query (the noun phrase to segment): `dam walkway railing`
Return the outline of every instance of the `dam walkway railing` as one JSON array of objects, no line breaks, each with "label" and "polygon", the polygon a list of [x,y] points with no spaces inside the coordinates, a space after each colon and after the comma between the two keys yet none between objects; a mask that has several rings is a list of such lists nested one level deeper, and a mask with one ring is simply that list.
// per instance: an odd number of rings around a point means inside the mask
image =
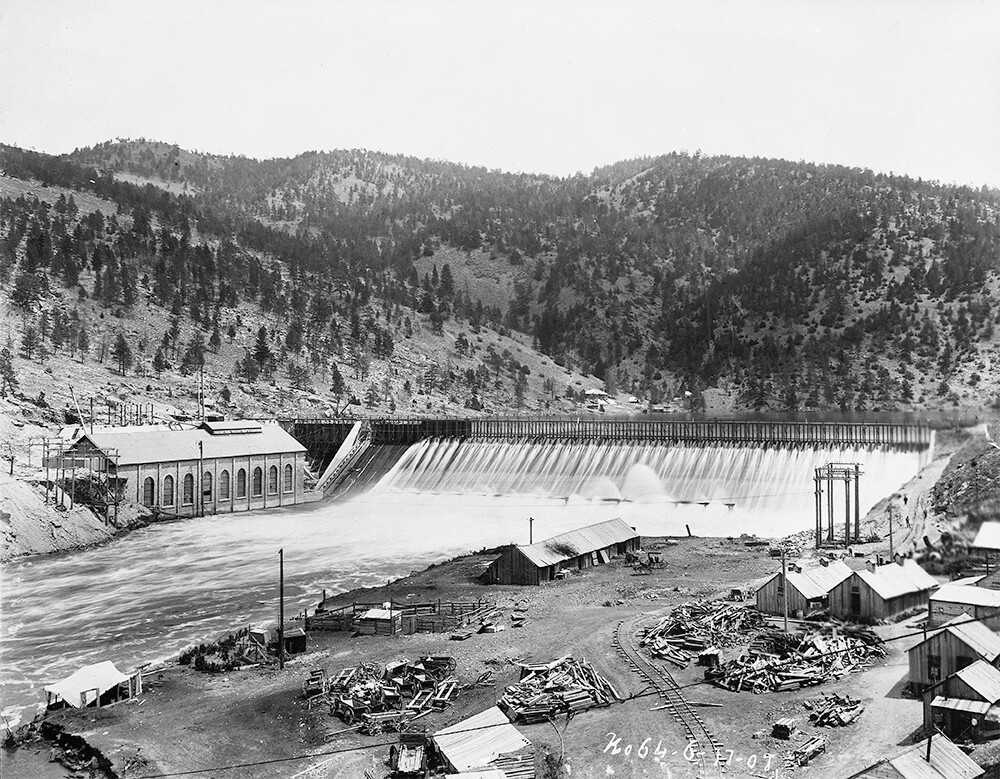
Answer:
[{"label": "dam walkway railing", "polygon": [[[369,418],[372,444],[412,443],[429,438],[464,438],[510,440],[562,440],[696,442],[704,443],[719,442],[786,445],[803,444],[842,446],[893,446],[922,449],[933,446],[933,432],[929,426],[920,424],[865,422],[785,422],[726,419],[699,420],[565,417],[395,418]],[[344,425],[345,419],[310,418],[283,421],[294,431],[300,426]]]}]

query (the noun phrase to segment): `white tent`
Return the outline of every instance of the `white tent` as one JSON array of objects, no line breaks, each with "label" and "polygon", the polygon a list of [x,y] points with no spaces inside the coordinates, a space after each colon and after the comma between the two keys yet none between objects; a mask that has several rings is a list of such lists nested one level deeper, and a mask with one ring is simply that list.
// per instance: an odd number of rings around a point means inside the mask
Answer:
[{"label": "white tent", "polygon": [[130,677],[119,671],[112,661],[104,661],[80,669],[65,679],[44,687],[47,697],[49,706],[56,705],[62,702],[71,707],[85,707],[95,702],[99,696],[121,684],[129,683]]}]

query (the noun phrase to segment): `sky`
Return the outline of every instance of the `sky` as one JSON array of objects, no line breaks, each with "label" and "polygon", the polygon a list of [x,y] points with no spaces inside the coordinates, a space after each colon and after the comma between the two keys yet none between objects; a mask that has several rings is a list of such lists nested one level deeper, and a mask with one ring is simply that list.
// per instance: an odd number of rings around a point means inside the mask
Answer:
[{"label": "sky", "polygon": [[265,158],[333,148],[365,148],[515,171],[570,175],[623,159],[680,150],[836,163],[962,184],[1000,186],[1000,0],[732,0],[650,1],[390,0],[290,2],[250,0],[4,0],[0,5],[0,141],[56,154],[119,137],[156,139],[194,150]]}]

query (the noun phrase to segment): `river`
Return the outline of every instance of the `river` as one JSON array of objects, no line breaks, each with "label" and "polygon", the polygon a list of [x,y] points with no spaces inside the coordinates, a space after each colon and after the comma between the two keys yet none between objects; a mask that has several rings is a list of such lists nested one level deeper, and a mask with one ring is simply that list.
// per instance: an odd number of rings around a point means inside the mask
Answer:
[{"label": "river", "polygon": [[699,479],[697,498],[681,503],[679,485],[663,484],[647,462],[609,473],[594,473],[586,495],[553,496],[535,482],[530,493],[495,495],[491,486],[470,484],[464,469],[461,492],[438,480],[433,493],[411,484],[427,478],[407,459],[372,492],[349,503],[322,503],[250,513],[231,514],[155,524],[91,550],[15,561],[3,566],[0,682],[3,716],[13,725],[44,703],[43,685],[63,678],[88,663],[111,659],[125,672],[144,662],[167,660],[191,644],[209,640],[246,623],[276,622],[278,609],[278,549],[285,549],[286,615],[314,607],[324,589],[333,592],[374,585],[471,550],[527,540],[529,515],[534,518],[535,540],[598,521],[620,516],[644,535],[684,535],[687,526],[699,535],[781,534],[809,528],[813,524],[811,472],[814,462],[852,456],[864,462],[862,511],[916,474],[921,460],[915,452],[806,452],[790,461],[785,453],[773,451],[774,462],[763,464],[775,477],[763,481],[759,473],[746,482],[758,495],[736,495],[731,465],[720,461],[722,494],[710,495],[709,480]]}]

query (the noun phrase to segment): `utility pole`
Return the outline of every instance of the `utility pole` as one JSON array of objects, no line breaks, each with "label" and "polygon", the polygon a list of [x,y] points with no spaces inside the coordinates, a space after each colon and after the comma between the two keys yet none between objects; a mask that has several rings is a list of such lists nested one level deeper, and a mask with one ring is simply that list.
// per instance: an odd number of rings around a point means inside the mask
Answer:
[{"label": "utility pole", "polygon": [[284,666],[284,585],[283,562],[283,548],[279,550],[279,621],[278,632],[279,654],[279,670],[283,670]]},{"label": "utility pole", "polygon": [[784,621],[784,632],[788,634],[788,588],[787,577],[786,556],[786,552],[783,548],[782,553],[782,594]]},{"label": "utility pole", "polygon": [[891,502],[889,506],[889,545],[890,559],[894,559],[893,530],[893,514],[895,507],[895,503]]},{"label": "utility pole", "polygon": [[528,518],[529,524],[529,544],[533,544],[533,524],[534,520],[533,516]]},{"label": "utility pole", "polygon": [[198,442],[199,454],[199,468],[198,485],[197,487],[199,496],[198,509],[198,515],[204,517],[204,485],[203,478],[204,474],[203,463],[203,441],[199,440]]}]

